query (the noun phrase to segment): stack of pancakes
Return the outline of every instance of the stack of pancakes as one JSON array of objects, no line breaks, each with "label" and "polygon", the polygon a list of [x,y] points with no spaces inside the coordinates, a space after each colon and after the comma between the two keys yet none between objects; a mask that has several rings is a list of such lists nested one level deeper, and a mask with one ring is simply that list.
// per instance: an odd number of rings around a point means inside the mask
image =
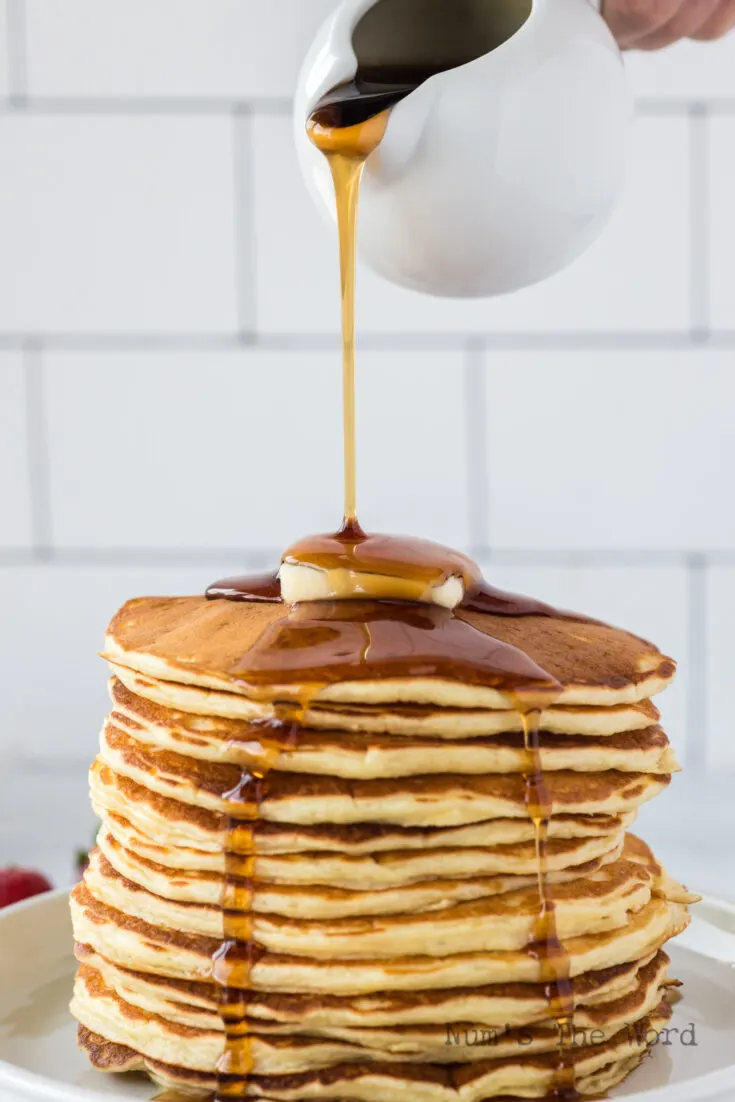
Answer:
[{"label": "stack of pancakes", "polygon": [[[248,648],[287,608],[185,597],[132,600],[114,618],[107,635],[112,702],[91,776],[92,799],[102,825],[88,871],[71,898],[79,967],[72,1008],[80,1024],[80,1040],[96,1066],[108,1071],[143,1070],[161,1084],[204,1095],[247,1074],[246,1096],[288,1102],[303,1099],[427,1102],[546,1096],[553,1089],[559,1064],[559,1034],[544,976],[543,946],[533,945],[539,912],[538,861],[523,772],[527,765],[521,719],[498,691],[437,678],[344,681],[321,689],[306,706],[298,727],[280,722],[277,708],[237,678]],[[640,805],[664,789],[677,765],[650,698],[672,679],[675,665],[649,644],[606,625],[540,616],[506,617],[468,612],[473,627],[520,648],[563,685],[562,695],[541,716],[540,755],[553,813],[549,823],[548,876],[573,986],[575,1044],[567,1050],[580,1094],[602,1094],[636,1067],[669,1017],[671,980],[663,945],[686,926],[689,894],[662,870],[645,844],[628,832]],[[225,1027],[240,987],[248,1031],[225,1053]],[[219,982],[233,929],[241,940],[225,989]]]}]

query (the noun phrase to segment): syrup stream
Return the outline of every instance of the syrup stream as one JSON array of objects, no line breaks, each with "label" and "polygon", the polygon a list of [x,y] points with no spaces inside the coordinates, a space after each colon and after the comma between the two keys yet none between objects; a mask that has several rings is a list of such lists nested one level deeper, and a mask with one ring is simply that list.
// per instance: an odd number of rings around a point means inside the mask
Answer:
[{"label": "syrup stream", "polygon": [[[464,607],[454,610],[399,601],[324,601],[294,606],[267,629],[245,656],[238,677],[275,708],[275,719],[263,728],[278,746],[296,740],[312,698],[322,685],[341,680],[395,676],[446,676],[498,689],[521,715],[524,732],[526,801],[534,827],[538,868],[539,914],[530,951],[537,959],[559,1035],[558,1056],[550,1098],[563,1102],[577,1100],[574,1066],[565,1043],[565,1031],[571,1027],[574,1004],[568,957],[558,937],[555,906],[547,871],[548,824],[552,809],[543,775],[539,746],[540,707],[553,701],[560,687],[521,651],[477,631],[462,613],[473,610],[503,615],[559,616],[555,609],[489,588],[465,557],[447,552],[447,562],[438,562],[420,541],[395,541],[388,547],[363,533],[357,521],[355,419],[355,313],[356,234],[359,190],[365,162],[384,137],[390,110],[375,114],[377,104],[389,108],[411,89],[398,85],[381,97],[365,96],[356,81],[327,96],[321,113],[318,107],[306,125],[310,138],[329,160],[336,196],[340,254],[344,444],[344,526],[339,534],[302,541],[295,561],[312,562],[317,555],[321,568],[344,569],[350,557],[363,571],[371,559],[378,573],[388,565],[418,585],[443,573],[463,576],[466,592]],[[251,828],[249,876],[242,878],[242,858],[235,859],[235,834],[241,834],[244,822],[257,822],[267,791],[268,773],[278,756],[276,752],[242,774],[239,785],[232,791],[222,903],[224,940],[212,964],[220,992],[220,1011],[226,1030],[226,1044],[218,1070],[217,1102],[246,1098],[253,1065],[252,1040],[248,1018],[249,993],[261,951],[253,940],[252,907],[255,848]],[[210,599],[280,602],[280,588],[276,574],[220,581],[206,592]],[[288,703],[278,703],[273,690],[292,683],[297,696]]]}]

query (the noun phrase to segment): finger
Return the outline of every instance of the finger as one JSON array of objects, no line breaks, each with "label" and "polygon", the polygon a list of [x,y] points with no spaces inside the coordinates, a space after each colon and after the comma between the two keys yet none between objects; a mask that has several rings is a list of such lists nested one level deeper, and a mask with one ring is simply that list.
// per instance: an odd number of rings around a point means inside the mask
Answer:
[{"label": "finger", "polygon": [[715,12],[692,37],[698,40],[713,40],[722,37],[735,27],[735,0],[722,0]]},{"label": "finger", "polygon": [[635,46],[638,40],[651,33],[658,30],[668,23],[689,0],[605,0],[603,7],[603,15],[619,44],[624,48]]},{"label": "finger", "polygon": [[635,49],[654,50],[666,47],[684,38],[693,37],[706,26],[708,22],[721,6],[722,0],[686,0],[672,18],[662,27],[644,36],[635,42]]}]

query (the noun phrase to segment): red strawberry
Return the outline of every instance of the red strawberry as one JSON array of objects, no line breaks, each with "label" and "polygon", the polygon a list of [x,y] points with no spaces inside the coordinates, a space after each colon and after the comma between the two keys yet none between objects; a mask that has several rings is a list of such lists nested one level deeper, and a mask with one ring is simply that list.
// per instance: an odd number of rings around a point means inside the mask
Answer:
[{"label": "red strawberry", "polygon": [[52,885],[45,876],[37,872],[18,868],[12,867],[0,870],[0,909],[52,889]]}]

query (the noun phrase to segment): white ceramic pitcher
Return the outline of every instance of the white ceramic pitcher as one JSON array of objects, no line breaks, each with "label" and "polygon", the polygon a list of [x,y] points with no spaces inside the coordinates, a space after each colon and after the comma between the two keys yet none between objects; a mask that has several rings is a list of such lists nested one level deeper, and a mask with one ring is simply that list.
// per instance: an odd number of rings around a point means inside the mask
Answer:
[{"label": "white ceramic pitcher", "polygon": [[[508,292],[544,279],[579,256],[597,236],[611,213],[621,189],[631,106],[621,58],[612,35],[591,0],[473,0],[479,4],[511,4],[519,25],[506,40],[484,55],[431,77],[393,108],[384,141],[366,164],[360,201],[359,256],[392,282],[440,296],[481,296]],[[359,66],[353,42],[357,27],[379,0],[344,0],[322,28],[304,64],[296,99],[296,138],[302,167],[312,192],[334,217],[334,193],[328,165],[306,136],[305,121],[322,94],[354,77]]]}]

